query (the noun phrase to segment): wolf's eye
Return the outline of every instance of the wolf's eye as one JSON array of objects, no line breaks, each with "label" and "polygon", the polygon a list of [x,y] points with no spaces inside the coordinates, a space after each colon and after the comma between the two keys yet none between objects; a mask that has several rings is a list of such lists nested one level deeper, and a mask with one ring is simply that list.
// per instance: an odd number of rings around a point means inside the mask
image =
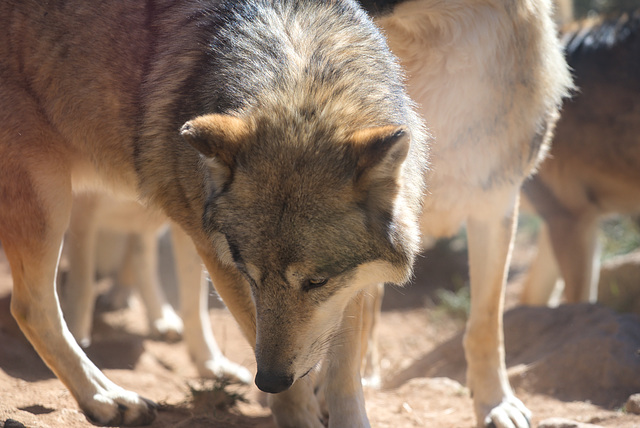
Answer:
[{"label": "wolf's eye", "polygon": [[324,286],[328,281],[328,278],[310,278],[305,281],[303,285],[304,290],[306,291]]}]

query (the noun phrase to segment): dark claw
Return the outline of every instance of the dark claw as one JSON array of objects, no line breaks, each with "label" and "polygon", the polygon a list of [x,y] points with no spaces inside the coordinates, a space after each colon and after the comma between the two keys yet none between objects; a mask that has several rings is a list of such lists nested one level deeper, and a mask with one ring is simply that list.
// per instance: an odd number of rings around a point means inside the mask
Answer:
[{"label": "dark claw", "polygon": [[130,425],[134,426],[141,425],[148,425],[152,423],[156,418],[157,414],[158,405],[154,402],[148,399],[141,397],[141,398],[145,403],[149,411],[142,414],[140,416],[137,420],[133,421]]},{"label": "dark claw", "polygon": [[85,411],[84,413],[86,418],[91,424],[99,426],[117,426],[122,425],[122,418],[123,414],[120,412],[118,412],[115,418],[110,421],[102,421],[96,418],[91,414]]}]

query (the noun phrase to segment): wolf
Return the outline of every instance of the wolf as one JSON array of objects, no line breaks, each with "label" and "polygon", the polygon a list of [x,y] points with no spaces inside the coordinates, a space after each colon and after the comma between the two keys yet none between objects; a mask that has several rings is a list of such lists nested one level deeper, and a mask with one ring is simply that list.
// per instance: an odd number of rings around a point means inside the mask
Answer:
[{"label": "wolf", "polygon": [[158,234],[166,228],[167,218],[159,212],[145,208],[135,201],[121,200],[103,193],[83,192],[74,196],[69,229],[65,235],[64,248],[69,264],[66,279],[60,288],[61,308],[70,331],[82,347],[88,347],[91,342],[93,311],[96,302],[94,280],[96,273],[118,275],[118,284],[110,291],[112,299],[137,289],[145,308],[150,331],[153,336],[172,341],[184,337],[190,355],[201,377],[210,378],[224,378],[242,383],[251,383],[252,376],[247,369],[229,360],[224,356],[213,335],[208,314],[207,296],[209,285],[203,272],[199,274],[198,261],[192,263],[179,255],[175,258],[179,264],[176,268],[183,320],[168,302],[160,283],[158,268]]},{"label": "wolf", "polygon": [[597,300],[600,269],[600,247],[598,239],[598,220],[612,213],[631,214],[640,212],[640,82],[637,75],[640,65],[640,10],[611,18],[600,17],[581,20],[565,31],[562,39],[568,63],[572,69],[578,89],[573,98],[565,104],[562,116],[558,123],[549,158],[543,162],[537,173],[524,183],[523,192],[535,212],[543,218],[544,224],[539,233],[537,255],[531,266],[521,297],[522,304],[548,304],[557,280],[561,275],[565,282],[564,295],[566,303],[593,302]]},{"label": "wolf", "polygon": [[[546,155],[562,99],[568,96],[573,84],[557,35],[550,1],[462,0],[439,1],[433,0],[379,0],[361,2],[385,33],[391,50],[398,56],[406,72],[409,95],[417,102],[435,140],[431,150],[432,167],[428,174],[428,187],[420,222],[423,237],[451,236],[465,223],[468,241],[471,294],[471,309],[464,340],[467,363],[467,383],[473,394],[475,415],[479,426],[529,427],[530,411],[514,395],[509,383],[505,366],[502,321],[505,282],[511,255],[522,184]],[[366,360],[366,366],[375,378],[370,361]]]},{"label": "wolf", "polygon": [[314,370],[322,360],[330,427],[368,427],[359,370],[362,291],[377,282],[402,283],[408,280],[420,245],[419,223],[431,138],[404,87],[402,70],[378,28],[355,2],[348,0],[115,0],[110,2],[9,0],[0,3],[0,190],[0,236],[13,276],[12,314],[39,355],[68,388],[90,421],[108,425],[150,424],[157,410],[153,402],[113,383],[89,360],[64,323],[54,285],[61,244],[69,220],[74,192],[94,189],[129,198],[161,212],[177,227],[173,239],[177,254],[200,256],[218,292],[255,351],[257,387],[269,393],[275,419],[280,427],[322,427],[313,392]]}]

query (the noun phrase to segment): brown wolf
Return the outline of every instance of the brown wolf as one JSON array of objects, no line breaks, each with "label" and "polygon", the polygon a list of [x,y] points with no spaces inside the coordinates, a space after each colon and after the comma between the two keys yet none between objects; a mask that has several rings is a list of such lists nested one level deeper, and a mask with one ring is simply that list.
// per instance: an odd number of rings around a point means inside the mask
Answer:
[{"label": "brown wolf", "polygon": [[0,237],[13,272],[12,314],[41,357],[69,389],[89,419],[99,424],[130,425],[150,423],[156,411],[153,403],[112,383],[90,362],[65,325],[56,296],[54,282],[62,238],[69,221],[74,189],[98,188],[136,199],[161,211],[180,227],[173,236],[177,254],[188,254],[192,240],[220,294],[255,350],[257,365],[256,385],[272,395],[272,408],[279,426],[321,427],[309,374],[328,352],[324,388],[332,427],[368,427],[358,367],[360,358],[361,291],[376,282],[404,283],[410,276],[413,261],[420,244],[418,218],[422,202],[429,137],[402,85],[401,71],[379,31],[355,3],[348,0],[179,0],[87,2],[78,0],[60,1],[8,0],[0,3],[0,170]]},{"label": "brown wolf", "polygon": [[544,219],[546,226],[540,231],[537,258],[533,263],[521,298],[524,304],[547,304],[560,273],[565,284],[564,294],[566,302],[596,301],[600,266],[600,254],[598,240],[598,221],[605,215],[615,213],[638,213],[640,209],[640,11],[630,14],[625,14],[615,19],[590,19],[579,22],[565,33],[563,40],[568,62],[572,69],[578,89],[574,97],[566,103],[558,123],[550,156],[542,164],[538,173],[525,183],[524,193],[535,209]]},{"label": "brown wolf", "polygon": [[420,110],[435,138],[431,153],[432,169],[420,224],[424,236],[441,236],[456,232],[462,223],[466,223],[468,240],[471,286],[471,311],[464,342],[468,365],[467,384],[472,391],[478,425],[493,425],[499,427],[527,427],[530,413],[514,395],[509,384],[505,367],[502,325],[504,285],[509,264],[521,185],[546,153],[559,106],[572,84],[551,17],[551,1],[463,0],[438,1],[434,0],[396,1],[362,1],[373,14],[381,14],[376,21],[387,35],[389,45],[407,71],[409,95],[421,106]]},{"label": "brown wolf", "polygon": [[207,298],[200,299],[200,293],[208,294],[209,285],[196,260],[183,267],[186,258],[179,256],[175,259],[181,263],[177,267],[178,285],[184,323],[167,301],[158,276],[158,233],[165,228],[168,219],[159,212],[146,209],[135,201],[119,200],[109,195],[85,192],[74,196],[69,229],[66,234],[64,247],[69,263],[69,267],[60,298],[65,320],[71,332],[81,346],[86,347],[90,344],[95,294],[94,279],[97,273],[118,275],[118,285],[111,290],[111,298],[137,289],[146,310],[150,331],[153,336],[173,340],[180,339],[183,335],[190,355],[200,375],[207,378],[226,378],[244,383],[251,383],[251,375],[247,369],[228,360],[218,346],[212,331],[208,314]]}]

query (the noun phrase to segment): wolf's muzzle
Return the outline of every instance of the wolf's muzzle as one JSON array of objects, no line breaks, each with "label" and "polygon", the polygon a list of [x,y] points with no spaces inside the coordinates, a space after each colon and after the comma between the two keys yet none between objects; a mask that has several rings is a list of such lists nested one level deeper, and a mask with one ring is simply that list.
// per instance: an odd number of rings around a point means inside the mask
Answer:
[{"label": "wolf's muzzle", "polygon": [[256,386],[261,390],[268,393],[279,393],[285,391],[293,384],[294,380],[292,375],[268,372],[258,370],[255,379]]}]

